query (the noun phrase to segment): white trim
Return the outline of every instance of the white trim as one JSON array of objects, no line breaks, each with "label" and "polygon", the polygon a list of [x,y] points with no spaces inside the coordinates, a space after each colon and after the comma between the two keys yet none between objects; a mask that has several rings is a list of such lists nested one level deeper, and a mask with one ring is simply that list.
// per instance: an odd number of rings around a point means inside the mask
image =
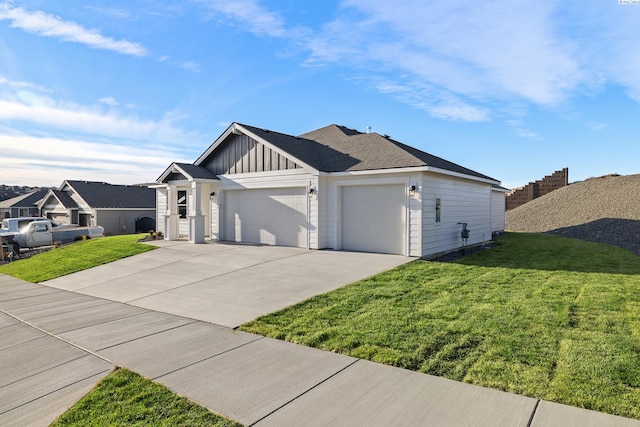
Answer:
[{"label": "white trim", "polygon": [[335,172],[320,172],[320,176],[340,177],[341,176],[355,176],[379,174],[404,173],[429,172],[461,178],[470,180],[499,185],[500,181],[493,180],[451,171],[430,166],[421,166],[419,167],[389,168],[390,169],[375,169],[359,171]]},{"label": "white trim", "polygon": [[[276,170],[272,171],[254,172],[245,173],[229,174],[223,174],[218,176],[230,179],[235,179],[252,178],[261,177],[268,178],[274,176],[288,176],[301,175],[314,176],[308,172],[310,171],[298,168],[296,169]],[[222,180],[219,179],[214,182],[219,182]]]}]

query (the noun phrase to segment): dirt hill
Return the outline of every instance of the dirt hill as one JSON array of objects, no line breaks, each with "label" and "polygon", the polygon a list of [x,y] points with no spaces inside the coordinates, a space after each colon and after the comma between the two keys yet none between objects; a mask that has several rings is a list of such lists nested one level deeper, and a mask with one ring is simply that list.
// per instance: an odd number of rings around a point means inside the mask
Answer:
[{"label": "dirt hill", "polygon": [[640,255],[640,175],[608,176],[590,179],[564,187],[527,203],[506,213],[506,229],[514,231],[535,232],[547,232],[575,238],[620,246]]}]

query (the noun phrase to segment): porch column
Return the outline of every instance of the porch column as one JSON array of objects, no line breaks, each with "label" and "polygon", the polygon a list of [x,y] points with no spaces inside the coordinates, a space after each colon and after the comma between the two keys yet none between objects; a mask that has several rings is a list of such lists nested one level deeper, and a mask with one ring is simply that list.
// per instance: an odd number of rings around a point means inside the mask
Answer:
[{"label": "porch column", "polygon": [[167,203],[166,214],[164,215],[165,227],[165,240],[178,240],[179,236],[179,217],[177,203],[177,188],[174,186],[168,186],[167,197]]},{"label": "porch column", "polygon": [[189,200],[188,218],[189,222],[189,243],[203,243],[205,239],[205,218],[202,212],[202,195],[203,187],[201,183],[193,182],[191,184],[191,196]]}]

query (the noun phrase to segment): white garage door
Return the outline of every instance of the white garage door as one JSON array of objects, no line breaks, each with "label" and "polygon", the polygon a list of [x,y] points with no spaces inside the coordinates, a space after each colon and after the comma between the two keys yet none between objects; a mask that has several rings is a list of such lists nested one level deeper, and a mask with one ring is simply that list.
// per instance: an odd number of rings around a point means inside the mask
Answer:
[{"label": "white garage door", "polygon": [[305,188],[278,188],[276,189],[265,189],[226,191],[224,198],[223,239],[229,241],[285,246],[302,247],[307,248],[307,197]]},{"label": "white garage door", "polygon": [[406,216],[405,201],[405,185],[371,185],[369,186],[342,186],[341,239],[341,248],[347,250],[396,254],[405,254],[405,221]]},{"label": "white garage door", "polygon": [[68,222],[67,214],[65,213],[47,213],[47,218],[59,224],[67,224]]}]

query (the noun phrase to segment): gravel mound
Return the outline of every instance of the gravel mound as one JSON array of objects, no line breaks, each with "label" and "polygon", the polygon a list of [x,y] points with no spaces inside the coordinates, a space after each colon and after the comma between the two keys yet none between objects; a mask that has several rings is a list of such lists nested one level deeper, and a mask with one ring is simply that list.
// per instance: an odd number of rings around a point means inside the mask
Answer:
[{"label": "gravel mound", "polygon": [[619,246],[640,255],[640,175],[619,176],[611,175],[599,178],[593,178],[561,188],[507,212],[505,228],[512,231],[533,232],[546,232],[574,238]]}]

